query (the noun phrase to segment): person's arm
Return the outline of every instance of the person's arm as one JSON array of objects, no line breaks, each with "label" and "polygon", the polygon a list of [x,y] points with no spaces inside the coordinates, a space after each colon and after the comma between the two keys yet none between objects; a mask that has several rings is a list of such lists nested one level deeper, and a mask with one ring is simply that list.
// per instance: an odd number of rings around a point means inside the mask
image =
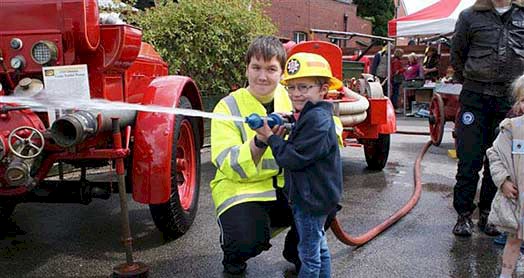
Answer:
[{"label": "person's arm", "polygon": [[433,72],[437,72],[438,70],[438,60],[434,61],[433,62],[433,59],[429,61],[431,62],[426,63],[428,64],[424,66],[423,67],[424,74],[427,74]]},{"label": "person's arm", "polygon": [[420,64],[419,62],[417,65],[418,67],[418,71],[417,69],[418,74],[417,78],[424,79],[424,76],[425,74],[421,65]]},{"label": "person's arm", "polygon": [[336,136],[330,136],[329,131],[330,127],[334,125],[332,116],[323,115],[322,117],[312,117],[311,112],[305,120],[306,124],[300,129],[294,130],[295,134],[292,142],[286,141],[279,137],[274,135],[269,137],[268,141],[278,165],[284,169],[295,170],[303,169],[315,162],[323,158],[330,153],[330,149],[333,145],[337,145]]},{"label": "person's arm", "polygon": [[469,24],[465,17],[465,13],[461,12],[455,26],[455,31],[452,39],[451,46],[450,54],[451,58],[451,64],[454,70],[454,74],[453,79],[459,83],[463,83],[464,79],[463,75],[464,67],[469,49]]},{"label": "person's arm", "polygon": [[372,62],[371,69],[370,73],[375,76],[376,76],[377,67],[378,67],[380,60],[381,56],[379,51],[378,53],[375,54]]},{"label": "person's arm", "polygon": [[429,67],[429,72],[437,72],[437,76],[438,75],[440,66],[440,57],[441,56],[437,55],[432,60]]},{"label": "person's arm", "polygon": [[256,166],[260,161],[262,157],[268,146],[267,144],[259,139],[256,136],[250,140],[250,146],[252,159]]},{"label": "person's arm", "polygon": [[399,74],[403,74],[405,70],[404,65],[403,65],[401,60],[400,59],[396,61],[396,66],[398,73]]},{"label": "person's arm", "polygon": [[490,163],[490,170],[494,184],[498,188],[500,187],[505,197],[510,198],[516,199],[518,196],[518,189],[515,183],[510,180],[510,174],[507,167],[511,167],[510,165],[506,165],[503,160],[501,150],[502,152],[504,148],[509,154],[511,151],[511,135],[509,130],[504,130],[499,133],[492,146],[485,152],[488,158]]},{"label": "person's arm", "polygon": [[503,151],[505,150],[509,153],[511,153],[512,139],[511,131],[503,126],[508,127],[509,119],[506,119],[500,124],[501,130],[494,141],[493,146],[489,148],[486,152],[487,157],[489,160],[490,171],[492,176],[492,180],[497,188],[502,186],[507,181],[510,176],[510,172],[508,170],[509,165],[507,165],[502,158],[503,156]]},{"label": "person's arm", "polygon": [[286,129],[282,126],[275,126],[271,130],[267,124],[267,120],[264,120],[264,126],[256,130],[257,134],[251,141],[250,145],[251,149],[252,158],[255,164],[259,165],[258,164],[261,158],[268,146],[267,142],[269,137],[273,135],[280,136],[278,137],[282,137],[286,134]]},{"label": "person's arm", "polygon": [[[253,158],[258,156],[258,160],[267,149],[252,149],[253,140],[253,136],[249,137],[243,142],[242,134],[233,121],[229,121],[213,119],[211,122],[211,161],[217,169],[229,179],[235,181],[257,180],[267,178],[264,174],[260,172]],[[213,112],[221,114],[229,115],[230,113],[225,103],[221,101],[215,108]]]}]

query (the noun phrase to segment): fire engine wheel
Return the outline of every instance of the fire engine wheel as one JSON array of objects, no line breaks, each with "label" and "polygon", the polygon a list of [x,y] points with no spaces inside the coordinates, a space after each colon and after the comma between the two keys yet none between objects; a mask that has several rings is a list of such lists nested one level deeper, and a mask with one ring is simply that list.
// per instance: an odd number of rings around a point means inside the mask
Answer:
[{"label": "fire engine wheel", "polygon": [[431,139],[433,145],[438,146],[441,144],[443,136],[445,123],[444,107],[444,103],[442,98],[439,94],[435,93],[431,101],[430,106],[429,126]]},{"label": "fire engine wheel", "polygon": [[361,142],[363,144],[366,161],[369,169],[374,170],[382,170],[386,165],[389,153],[390,145],[390,134],[379,134],[379,137],[376,139],[362,139]]},{"label": "fire engine wheel", "polygon": [[[175,127],[175,131],[173,139],[173,149],[171,165],[171,196],[167,203],[161,204],[150,205],[150,210],[154,222],[157,227],[163,234],[166,239],[175,239],[183,235],[189,229],[193,222],[197,211],[200,181],[200,153],[199,134],[197,122],[195,118],[191,118],[181,115],[176,115]],[[182,96],[179,103],[178,107],[181,108],[191,109],[191,103],[186,97]]]}]

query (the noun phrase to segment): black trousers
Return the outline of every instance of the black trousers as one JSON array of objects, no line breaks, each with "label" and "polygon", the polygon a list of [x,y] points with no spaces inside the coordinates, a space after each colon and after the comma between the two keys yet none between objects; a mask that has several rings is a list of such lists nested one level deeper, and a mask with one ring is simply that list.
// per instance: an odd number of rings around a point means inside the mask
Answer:
[{"label": "black trousers", "polygon": [[511,107],[511,103],[509,99],[504,97],[496,97],[479,94],[467,90],[463,90],[460,95],[460,112],[456,120],[457,150],[457,155],[459,160],[454,191],[453,205],[458,214],[472,213],[476,207],[474,200],[479,179],[479,172],[484,165],[483,177],[481,187],[479,205],[479,210],[486,213],[490,211],[491,204],[497,189],[493,183],[489,167],[489,162],[485,154],[486,150],[491,147],[496,135],[495,131],[501,121],[505,118],[507,113]]},{"label": "black trousers", "polygon": [[[281,191],[277,189],[277,201],[265,202],[252,202],[242,203],[230,208],[219,217],[218,222],[221,230],[220,241],[224,255],[222,265],[229,265],[238,266],[243,264],[249,259],[256,256],[271,247],[270,241],[272,228],[285,227],[291,227],[285,238],[284,249],[283,253],[287,253],[288,259],[298,262],[299,260],[297,246],[299,241],[293,218],[291,209],[285,197]],[[338,205],[328,216],[326,220],[325,229],[327,231],[337,212],[342,207]]]},{"label": "black trousers", "polygon": [[236,265],[245,263],[248,259],[256,256],[262,252],[270,248],[271,228],[293,226],[286,236],[286,244],[285,249],[292,249],[287,251],[297,255],[298,234],[294,228],[291,209],[282,193],[278,192],[277,197],[277,201],[265,202],[250,202],[238,204],[224,212],[217,220],[221,230],[221,236],[220,241],[224,256],[222,263],[225,265],[229,264]]}]

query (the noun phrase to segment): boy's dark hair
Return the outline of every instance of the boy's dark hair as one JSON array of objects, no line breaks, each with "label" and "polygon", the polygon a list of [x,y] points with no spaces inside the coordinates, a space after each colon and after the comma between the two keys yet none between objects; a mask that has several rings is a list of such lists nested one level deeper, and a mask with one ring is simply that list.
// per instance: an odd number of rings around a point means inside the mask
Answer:
[{"label": "boy's dark hair", "polygon": [[251,43],[248,48],[245,59],[247,65],[249,65],[252,57],[256,57],[257,59],[261,59],[261,58],[265,61],[270,61],[275,56],[279,62],[282,70],[284,69],[287,57],[286,52],[282,44],[278,38],[273,36],[257,36]]},{"label": "boy's dark hair", "polygon": [[316,81],[315,83],[321,86],[325,84],[329,84],[329,78],[325,77],[316,77]]}]

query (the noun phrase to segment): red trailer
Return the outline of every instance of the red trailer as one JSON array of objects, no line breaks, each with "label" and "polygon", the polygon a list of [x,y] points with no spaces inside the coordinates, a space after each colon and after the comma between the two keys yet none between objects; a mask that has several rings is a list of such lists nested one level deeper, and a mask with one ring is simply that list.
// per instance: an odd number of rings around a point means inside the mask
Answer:
[{"label": "red trailer", "polygon": [[[131,193],[135,201],[148,205],[155,224],[168,238],[175,238],[185,233],[193,222],[197,210],[200,176],[200,150],[203,140],[203,124],[201,119],[170,114],[132,111],[109,111],[83,110],[63,115],[52,122],[49,113],[10,103],[0,103],[0,219],[10,218],[16,205],[22,202],[61,202],[89,204],[93,198],[109,198],[112,192],[122,191],[122,187],[117,188],[110,182],[97,182],[86,179],[86,172],[94,168],[112,165],[127,184],[123,190]],[[150,44],[142,42],[142,30],[127,24],[100,24],[97,0],[2,0],[0,12],[0,95],[30,96],[39,93],[43,86],[42,67],[81,65],[87,66],[90,97],[139,104],[202,109],[201,97],[196,85],[189,77],[168,75],[168,66]],[[79,170],[78,180],[63,179],[63,168]],[[58,172],[59,178],[49,179],[50,172]]]}]

